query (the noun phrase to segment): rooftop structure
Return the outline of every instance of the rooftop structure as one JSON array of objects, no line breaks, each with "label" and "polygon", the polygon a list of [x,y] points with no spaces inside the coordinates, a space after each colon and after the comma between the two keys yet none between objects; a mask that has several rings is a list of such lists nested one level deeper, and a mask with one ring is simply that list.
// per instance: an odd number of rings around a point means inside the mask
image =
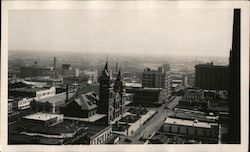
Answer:
[{"label": "rooftop structure", "polygon": [[22,117],[25,119],[34,120],[42,121],[46,121],[59,117],[63,117],[63,115],[58,114],[44,113],[38,112],[40,113],[36,113]]},{"label": "rooftop structure", "polygon": [[165,123],[170,124],[172,124],[184,126],[196,127],[203,128],[213,128],[211,127],[219,124],[215,123],[203,122],[196,120],[190,120],[178,118],[174,118],[168,117],[165,121]]}]

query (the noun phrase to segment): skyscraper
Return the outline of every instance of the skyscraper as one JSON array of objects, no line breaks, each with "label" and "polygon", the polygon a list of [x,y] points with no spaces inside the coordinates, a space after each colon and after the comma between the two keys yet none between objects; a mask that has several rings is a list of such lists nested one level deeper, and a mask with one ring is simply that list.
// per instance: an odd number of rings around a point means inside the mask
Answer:
[{"label": "skyscraper", "polygon": [[241,106],[240,99],[240,39],[241,33],[240,35],[241,29],[240,30],[241,23],[241,19],[240,14],[241,16],[241,10],[239,9],[234,9],[233,33],[232,44],[232,49],[230,52],[229,66],[230,70],[230,80],[228,94],[229,92],[229,113],[230,117],[229,134],[229,143],[236,144],[240,144],[241,142],[240,137],[241,139],[240,118],[240,104]]}]

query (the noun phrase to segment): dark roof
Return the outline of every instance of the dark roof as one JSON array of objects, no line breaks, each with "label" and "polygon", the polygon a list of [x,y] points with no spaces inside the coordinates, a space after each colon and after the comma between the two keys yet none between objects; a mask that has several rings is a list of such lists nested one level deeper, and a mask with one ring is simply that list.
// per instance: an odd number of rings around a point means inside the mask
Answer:
[{"label": "dark roof", "polygon": [[[66,100],[66,96],[67,96],[65,92],[62,93],[58,94],[57,94],[53,96],[40,99],[39,99],[36,101],[42,103],[48,102],[53,104],[58,105],[64,104]],[[69,92],[68,95],[68,99],[70,99],[74,97],[75,93],[75,91],[73,90]]]},{"label": "dark roof", "polygon": [[97,135],[106,129],[107,128],[112,126],[99,125],[91,124],[86,124],[88,128],[87,131],[87,136],[91,138],[92,137]]},{"label": "dark roof", "polygon": [[35,92],[43,90],[47,90],[47,88],[31,88],[27,87],[24,87],[20,88],[15,88],[10,90],[10,91],[14,91],[27,92]]},{"label": "dark roof", "polygon": [[96,104],[99,99],[97,95],[95,93],[91,92],[88,93],[84,94],[82,94],[78,99],[77,97],[74,101],[80,106],[81,106],[81,109],[84,110],[91,110],[97,108],[97,105]]}]

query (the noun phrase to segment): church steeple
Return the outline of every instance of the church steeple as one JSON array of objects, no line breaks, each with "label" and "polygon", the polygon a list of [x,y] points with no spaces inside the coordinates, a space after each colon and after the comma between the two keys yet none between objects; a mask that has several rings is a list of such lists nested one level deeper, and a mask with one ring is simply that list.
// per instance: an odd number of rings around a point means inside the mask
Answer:
[{"label": "church steeple", "polygon": [[121,70],[119,68],[119,71],[117,75],[117,79],[115,79],[120,81],[121,79]]},{"label": "church steeple", "polygon": [[116,78],[114,88],[115,86],[115,92],[120,92],[118,93],[122,94],[123,86],[122,78],[121,73],[121,71],[120,68]]},{"label": "church steeple", "polygon": [[102,72],[102,76],[110,77],[110,76],[108,68],[108,60],[107,58],[106,63],[104,69]]},{"label": "church steeple", "polygon": [[108,72],[108,61],[107,59],[104,70],[107,70]]}]

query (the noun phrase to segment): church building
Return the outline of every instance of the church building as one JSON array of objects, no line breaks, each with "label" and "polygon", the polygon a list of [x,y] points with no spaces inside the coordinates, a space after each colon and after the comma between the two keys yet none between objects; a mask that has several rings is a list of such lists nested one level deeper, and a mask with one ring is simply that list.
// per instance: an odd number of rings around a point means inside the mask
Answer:
[{"label": "church building", "polygon": [[97,113],[104,114],[106,114],[107,115],[105,121],[106,124],[112,124],[116,122],[121,117],[125,110],[124,109],[124,103],[122,99],[124,93],[123,90],[123,82],[120,70],[119,70],[118,74],[115,79],[114,77],[113,79],[112,74],[108,69],[108,62],[106,62],[106,64],[102,73],[99,80],[100,80],[99,103],[98,101],[97,105],[98,105]]}]

